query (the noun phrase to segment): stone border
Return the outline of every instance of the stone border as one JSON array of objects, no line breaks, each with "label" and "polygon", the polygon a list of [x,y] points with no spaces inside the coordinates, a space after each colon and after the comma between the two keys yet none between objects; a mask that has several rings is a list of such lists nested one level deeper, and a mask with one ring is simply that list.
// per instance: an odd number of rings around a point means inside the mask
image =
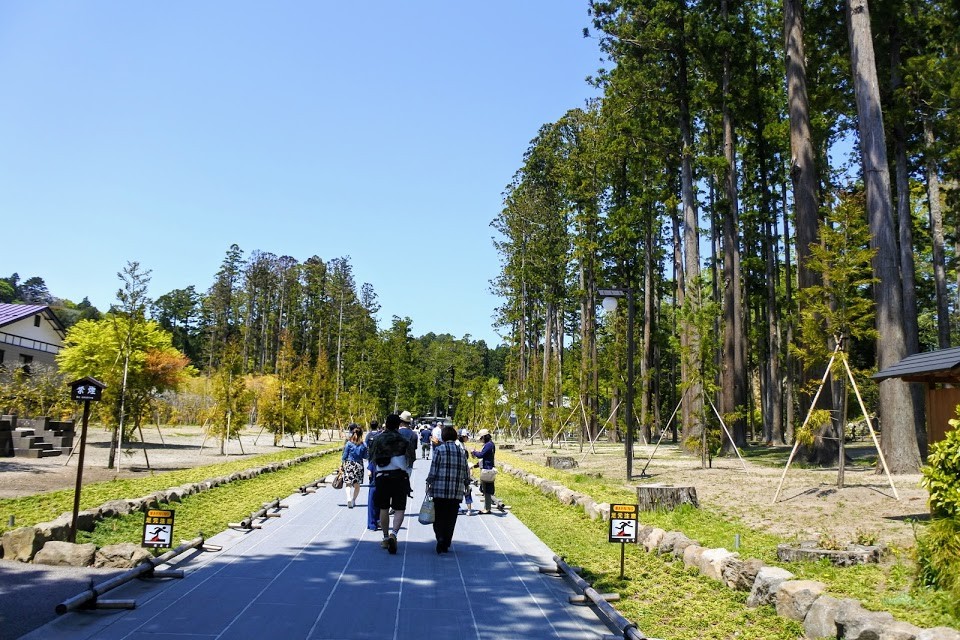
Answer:
[{"label": "stone border", "polygon": [[[704,548],[681,532],[645,526],[638,531],[638,545],[671,561],[682,561],[686,567],[695,568],[703,575],[720,582],[730,589],[750,592],[747,602],[748,608],[772,604],[779,616],[802,622],[807,638],[835,638],[839,640],[864,640],[880,638],[892,640],[960,640],[960,631],[947,627],[923,629],[902,621],[895,620],[890,612],[875,612],[864,609],[859,601],[852,599],[837,599],[825,594],[827,587],[824,583],[808,580],[795,580],[792,573],[779,567],[768,566],[758,559],[741,560],[738,553],[721,548]],[[544,479],[501,462],[501,470],[540,490],[544,495],[553,496],[563,504],[580,506],[591,519],[610,520],[610,504],[597,503],[588,495],[573,491],[558,482]]]},{"label": "stone border", "polygon": [[[144,551],[131,543],[107,546],[97,552],[94,545],[75,545],[68,542],[73,515],[72,511],[63,513],[53,520],[7,531],[0,536],[0,558],[27,563],[79,566],[134,566],[144,558],[125,545]],[[97,523],[107,518],[124,516],[158,507],[162,503],[169,504],[182,501],[185,497],[196,494],[236,481],[252,479],[262,474],[277,471],[297,465],[315,458],[340,451],[342,447],[303,455],[284,461],[237,471],[228,475],[215,477],[154,492],[141,498],[111,500],[93,509],[78,512],[77,530],[93,531]],[[118,554],[131,556],[129,565],[112,564]],[[82,547],[72,556],[68,553],[69,547]],[[50,553],[45,553],[47,545],[51,547]],[[90,553],[90,547],[94,547],[95,554]]]}]

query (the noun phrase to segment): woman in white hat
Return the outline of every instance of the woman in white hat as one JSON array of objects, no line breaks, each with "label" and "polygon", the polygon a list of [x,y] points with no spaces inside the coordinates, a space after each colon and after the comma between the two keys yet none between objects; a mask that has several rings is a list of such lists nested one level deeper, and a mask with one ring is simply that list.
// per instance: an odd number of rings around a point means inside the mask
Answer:
[{"label": "woman in white hat", "polygon": [[494,478],[496,473],[495,464],[495,447],[489,430],[485,429],[481,429],[477,434],[478,439],[483,443],[482,448],[471,452],[473,456],[480,459],[480,467],[481,471],[480,482],[480,490],[484,497],[484,507],[480,514],[489,514],[491,511],[492,501],[495,490]]}]

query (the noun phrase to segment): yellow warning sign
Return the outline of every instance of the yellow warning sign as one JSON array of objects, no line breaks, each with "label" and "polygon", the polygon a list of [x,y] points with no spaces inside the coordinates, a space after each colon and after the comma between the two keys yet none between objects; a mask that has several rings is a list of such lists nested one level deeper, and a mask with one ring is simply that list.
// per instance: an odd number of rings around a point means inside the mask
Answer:
[{"label": "yellow warning sign", "polygon": [[165,548],[172,547],[171,542],[173,538],[173,530],[175,514],[174,510],[166,510],[152,509],[145,512],[142,546],[146,547]]}]

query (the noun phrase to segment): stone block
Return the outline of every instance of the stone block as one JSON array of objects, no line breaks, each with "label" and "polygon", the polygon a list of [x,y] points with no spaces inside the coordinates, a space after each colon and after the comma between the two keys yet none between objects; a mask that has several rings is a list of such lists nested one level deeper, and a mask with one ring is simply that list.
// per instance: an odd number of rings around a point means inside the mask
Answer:
[{"label": "stone block", "polygon": [[120,544],[108,545],[98,550],[95,557],[94,566],[98,568],[132,568],[152,558],[151,553],[145,549],[133,543],[118,543]]},{"label": "stone block", "polygon": [[821,595],[810,607],[803,621],[805,636],[809,638],[837,638],[836,616],[841,601],[828,595]]},{"label": "stone block", "polygon": [[827,586],[822,582],[810,580],[788,580],[781,583],[775,598],[777,614],[782,617],[801,622],[805,619],[809,610],[813,604],[826,590]]},{"label": "stone block", "polygon": [[907,622],[895,620],[884,628],[880,636],[880,640],[916,640],[917,635],[920,631],[920,628]]},{"label": "stone block", "polygon": [[579,466],[577,462],[573,457],[567,456],[546,456],[546,466],[550,468],[564,470],[574,469]]},{"label": "stone block", "polygon": [[72,523],[72,513],[63,513],[52,521],[39,523],[34,526],[41,531],[42,536],[47,540],[65,541],[68,540]]},{"label": "stone block", "polygon": [[657,550],[658,554],[663,555],[671,554],[675,557],[682,557],[684,549],[694,542],[681,532],[677,531],[670,531],[665,533],[658,546]]},{"label": "stone block", "polygon": [[100,510],[102,517],[118,517],[128,515],[133,512],[133,508],[131,504],[128,500],[118,499],[106,502],[100,506]]},{"label": "stone block", "polygon": [[848,640],[879,640],[883,630],[894,622],[893,616],[887,612],[874,612],[864,609],[859,601],[851,599],[843,599],[837,611],[836,620],[838,631],[838,636]]},{"label": "stone block", "polygon": [[778,567],[764,566],[759,570],[746,603],[748,607],[757,607],[763,605],[775,603],[776,593],[779,588],[780,584],[795,577],[792,573],[784,569]]},{"label": "stone block", "polygon": [[572,505],[575,500],[575,495],[573,491],[567,488],[562,486],[557,486],[554,492],[558,500],[563,504],[568,505]]},{"label": "stone block", "polygon": [[708,549],[700,554],[700,562],[698,567],[702,575],[718,581],[722,581],[722,568],[724,563],[731,557],[737,557],[737,554],[722,548],[715,549]]},{"label": "stone block", "polygon": [[68,542],[52,540],[47,542],[36,554],[33,563],[54,566],[63,566],[84,567],[93,565],[97,546],[91,543],[85,544],[76,544]]},{"label": "stone block", "polygon": [[609,521],[611,508],[609,503],[599,503],[597,506],[600,518],[605,521]]},{"label": "stone block", "polygon": [[658,528],[654,528],[647,536],[643,544],[644,547],[647,552],[651,552],[658,549],[661,541],[666,533],[663,529]]},{"label": "stone block", "polygon": [[683,562],[686,567],[691,568],[698,568],[701,561],[701,554],[708,549],[695,544],[694,544],[686,547],[683,554]]},{"label": "stone block", "polygon": [[758,572],[764,566],[763,562],[757,559],[742,560],[736,557],[732,557],[724,561],[721,571],[722,580],[727,587],[741,591],[750,591],[755,581]]},{"label": "stone block", "polygon": [[42,531],[32,526],[18,528],[5,532],[0,539],[0,544],[3,548],[3,556],[5,560],[24,562],[30,562],[38,551],[42,548],[49,538],[45,537]]}]

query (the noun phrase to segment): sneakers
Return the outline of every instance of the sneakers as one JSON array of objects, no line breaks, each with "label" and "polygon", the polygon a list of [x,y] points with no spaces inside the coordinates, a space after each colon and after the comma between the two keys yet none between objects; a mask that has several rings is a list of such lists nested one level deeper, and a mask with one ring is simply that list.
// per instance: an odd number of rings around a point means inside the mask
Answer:
[{"label": "sneakers", "polygon": [[389,537],[384,537],[381,542],[381,548],[387,549],[389,545]]},{"label": "sneakers", "polygon": [[392,555],[397,554],[397,539],[395,534],[391,533],[389,537],[386,539],[388,552]]},{"label": "sneakers", "polygon": [[354,507],[354,501],[352,500],[348,500],[347,504],[348,508],[353,509]]}]

